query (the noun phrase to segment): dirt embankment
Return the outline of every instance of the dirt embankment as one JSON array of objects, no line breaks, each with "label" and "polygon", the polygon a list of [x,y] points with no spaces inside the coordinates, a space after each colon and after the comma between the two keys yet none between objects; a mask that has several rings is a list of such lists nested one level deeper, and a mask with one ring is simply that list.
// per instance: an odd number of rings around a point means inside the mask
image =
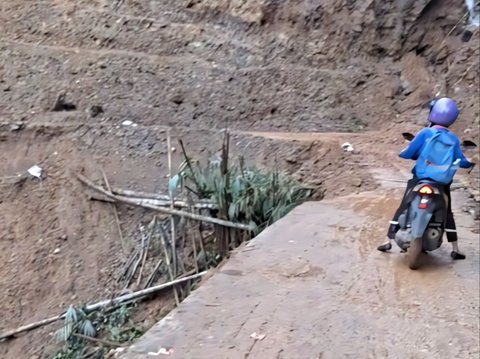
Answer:
[{"label": "dirt embankment", "polygon": [[[413,129],[425,121],[426,112],[421,105],[438,92],[456,97],[462,106],[462,118],[455,130],[478,143],[479,31],[466,26],[465,9],[446,1],[328,1],[319,5],[306,1],[112,1],[99,0],[31,2],[14,0],[0,6],[0,243],[1,279],[0,330],[58,313],[69,304],[101,299],[116,291],[116,273],[128,254],[121,251],[114,217],[108,205],[89,201],[69,171],[81,168],[100,181],[102,168],[116,186],[163,193],[167,171],[166,127],[174,127],[174,138],[183,138],[189,151],[203,158],[220,147],[213,139],[227,125],[234,131],[235,153],[242,153],[250,163],[287,169],[316,188],[319,198],[372,189],[375,184],[363,167],[382,163],[381,152],[397,150],[401,143],[396,129],[403,123]],[[43,329],[0,346],[1,357],[41,357],[47,352],[43,345],[51,328]],[[120,207],[120,218],[127,237],[136,232],[143,213]],[[246,131],[353,133],[306,138],[248,135]],[[14,177],[36,163],[46,170],[46,179],[41,182],[29,179],[19,181]],[[344,153],[340,146],[343,141],[361,143],[357,153]],[[163,302],[151,312],[150,323],[162,313]],[[56,99],[63,93],[66,101],[53,111]],[[138,127],[122,126],[123,121],[133,121]],[[181,161],[177,150],[173,161]],[[367,130],[369,135],[356,135]]]}]

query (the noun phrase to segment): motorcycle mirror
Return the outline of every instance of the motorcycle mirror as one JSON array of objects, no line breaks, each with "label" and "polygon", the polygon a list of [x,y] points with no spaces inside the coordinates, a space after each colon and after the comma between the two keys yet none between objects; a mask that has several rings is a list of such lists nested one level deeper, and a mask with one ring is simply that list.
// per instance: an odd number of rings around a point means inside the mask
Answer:
[{"label": "motorcycle mirror", "polygon": [[468,150],[476,148],[478,146],[475,143],[469,140],[465,140],[462,142],[462,146],[466,149]]},{"label": "motorcycle mirror", "polygon": [[405,132],[403,133],[402,134],[403,138],[408,141],[412,141],[414,139],[414,135],[410,133],[406,132]]}]

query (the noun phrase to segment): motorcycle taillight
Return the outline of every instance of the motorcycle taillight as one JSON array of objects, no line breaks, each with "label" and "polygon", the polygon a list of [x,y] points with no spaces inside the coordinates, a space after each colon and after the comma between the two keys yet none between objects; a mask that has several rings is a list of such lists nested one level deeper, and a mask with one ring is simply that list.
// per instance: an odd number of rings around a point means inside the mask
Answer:
[{"label": "motorcycle taillight", "polygon": [[426,184],[425,184],[418,190],[418,194],[419,193],[423,195],[430,195],[434,193],[433,189],[430,185]]}]

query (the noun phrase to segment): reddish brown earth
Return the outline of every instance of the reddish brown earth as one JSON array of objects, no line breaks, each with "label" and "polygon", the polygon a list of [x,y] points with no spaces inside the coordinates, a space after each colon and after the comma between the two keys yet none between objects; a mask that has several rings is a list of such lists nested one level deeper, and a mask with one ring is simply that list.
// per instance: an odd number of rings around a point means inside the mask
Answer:
[{"label": "reddish brown earth", "polygon": [[[406,128],[416,132],[425,121],[427,111],[421,106],[438,92],[456,97],[462,107],[462,116],[455,129],[463,139],[478,141],[479,95],[479,29],[465,27],[464,8],[445,1],[418,1],[402,10],[402,1],[351,1],[333,0],[319,6],[307,1],[147,1],[65,0],[29,2],[14,0],[0,5],[0,289],[0,331],[57,314],[73,303],[93,302],[119,292],[115,279],[128,254],[122,250],[112,209],[108,204],[90,201],[72,173],[82,168],[93,178],[100,181],[102,168],[114,186],[147,191],[165,192],[167,164],[166,129],[172,128],[174,146],[181,137],[190,153],[203,158],[221,148],[221,130],[227,126],[232,130],[233,154],[243,154],[251,164],[288,169],[298,178],[317,187],[316,198],[331,197],[374,189],[377,183],[364,166],[392,166],[383,154],[397,151],[403,143],[398,133]],[[45,345],[53,327],[46,327],[0,345],[1,358],[47,358],[52,348]],[[125,236],[133,238],[141,221],[149,222],[150,215],[120,205],[119,214]],[[144,313],[145,325],[151,325],[171,308],[170,300],[151,303]],[[45,170],[46,179],[16,178],[36,163]],[[70,111],[51,111],[59,94],[76,107]],[[339,146],[349,140],[357,150],[346,154]],[[127,120],[137,123],[137,127],[120,125]],[[180,164],[180,152],[174,152],[174,163]]]}]

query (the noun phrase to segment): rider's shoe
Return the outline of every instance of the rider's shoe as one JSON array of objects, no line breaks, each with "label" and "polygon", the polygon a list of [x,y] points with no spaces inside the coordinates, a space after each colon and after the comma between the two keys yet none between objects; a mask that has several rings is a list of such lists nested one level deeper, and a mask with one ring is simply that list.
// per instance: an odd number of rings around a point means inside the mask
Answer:
[{"label": "rider's shoe", "polygon": [[452,251],[451,254],[452,259],[457,260],[462,260],[466,259],[466,255],[463,254],[455,251]]},{"label": "rider's shoe", "polygon": [[392,245],[390,240],[387,240],[389,241],[377,247],[377,250],[384,252],[388,251],[392,249]]},{"label": "rider's shoe", "polygon": [[454,241],[452,243],[451,241],[452,247],[451,257],[455,260],[462,260],[466,259],[466,256],[459,251],[458,241]]}]

